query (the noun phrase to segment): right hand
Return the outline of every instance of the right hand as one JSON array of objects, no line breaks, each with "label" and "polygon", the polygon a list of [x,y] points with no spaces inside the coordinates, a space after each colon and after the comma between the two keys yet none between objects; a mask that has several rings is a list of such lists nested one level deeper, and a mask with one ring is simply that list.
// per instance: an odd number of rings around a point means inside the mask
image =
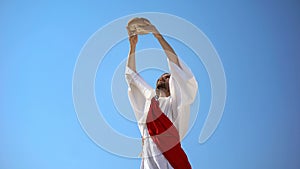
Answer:
[{"label": "right hand", "polygon": [[138,35],[133,35],[129,37],[129,39],[131,47],[135,47],[138,41]]}]

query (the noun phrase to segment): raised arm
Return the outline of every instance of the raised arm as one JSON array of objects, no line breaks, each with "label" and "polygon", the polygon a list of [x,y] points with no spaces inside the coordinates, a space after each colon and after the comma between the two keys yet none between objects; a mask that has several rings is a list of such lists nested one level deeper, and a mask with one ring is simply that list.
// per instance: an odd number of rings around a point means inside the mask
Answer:
[{"label": "raised arm", "polygon": [[136,35],[131,36],[129,38],[130,46],[130,50],[128,55],[127,64],[128,67],[135,72],[136,72],[136,66],[135,55],[136,45],[138,41],[138,36]]},{"label": "raised arm", "polygon": [[167,55],[168,59],[174,63],[179,67],[181,68],[178,58],[174,50],[173,49],[160,33],[157,31],[152,34],[157,38],[157,39],[164,50],[166,55]]}]

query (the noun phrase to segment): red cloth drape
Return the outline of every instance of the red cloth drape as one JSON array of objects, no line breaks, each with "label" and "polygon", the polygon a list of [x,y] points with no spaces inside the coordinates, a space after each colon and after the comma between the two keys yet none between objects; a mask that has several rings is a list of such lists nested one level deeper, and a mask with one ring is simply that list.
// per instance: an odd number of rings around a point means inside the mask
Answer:
[{"label": "red cloth drape", "polygon": [[148,131],[151,137],[151,138],[157,146],[174,169],[191,169],[191,166],[186,155],[184,151],[181,147],[179,134],[176,128],[166,115],[163,113],[159,107],[159,102],[154,98],[152,98],[150,108],[148,113],[146,122],[147,124]]}]

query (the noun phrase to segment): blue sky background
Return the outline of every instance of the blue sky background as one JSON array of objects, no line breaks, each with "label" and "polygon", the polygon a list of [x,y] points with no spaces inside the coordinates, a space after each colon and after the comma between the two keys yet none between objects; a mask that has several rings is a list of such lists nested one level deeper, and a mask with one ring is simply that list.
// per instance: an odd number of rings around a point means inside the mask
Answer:
[{"label": "blue sky background", "polygon": [[[299,99],[300,73],[299,69],[300,37],[300,4],[297,0],[278,1],[255,0],[249,1],[239,1],[235,0],[223,1],[130,1],[113,0],[100,2],[96,1],[12,1],[0,1],[0,142],[0,169],[54,169],[139,168],[140,159],[130,159],[114,155],[101,149],[85,134],[78,121],[72,99],[72,82],[73,72],[80,50],[91,35],[106,24],[122,16],[142,12],[160,12],[173,14],[188,20],[204,32],[215,46],[223,63],[227,80],[227,100],[223,118],[214,135],[204,144],[198,144],[198,138],[209,107],[209,81],[202,64],[185,58],[185,54],[191,52],[187,49],[176,50],[180,44],[172,39],[168,39],[175,49],[197,74],[201,104],[200,111],[192,130],[182,142],[194,169],[251,169],[255,168],[274,169],[298,169],[300,165],[300,130]],[[104,108],[104,115],[111,124],[121,132],[130,136],[139,137],[135,123],[116,118],[119,123],[114,123],[114,111],[109,105]],[[126,57],[128,50],[128,42],[124,41],[111,51],[119,53],[120,60],[111,61],[115,66]],[[101,78],[109,78],[109,73],[102,77],[100,68],[96,81],[97,98],[100,105],[103,95],[101,91]],[[158,72],[144,72],[145,76],[158,75]]]}]

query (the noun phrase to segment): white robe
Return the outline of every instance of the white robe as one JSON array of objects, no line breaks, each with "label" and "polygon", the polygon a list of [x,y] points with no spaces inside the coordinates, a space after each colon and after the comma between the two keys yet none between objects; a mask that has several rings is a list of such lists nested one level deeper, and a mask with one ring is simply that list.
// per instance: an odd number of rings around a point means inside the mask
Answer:
[{"label": "white robe", "polygon": [[[196,96],[197,91],[198,87],[196,80],[190,69],[181,61],[179,61],[181,68],[172,62],[168,60],[169,69],[171,76],[169,80],[170,92],[170,97],[159,97],[159,104],[160,108],[164,113],[173,123],[179,132],[181,140],[185,135],[188,129],[189,124],[190,112],[190,106],[193,102]],[[128,67],[126,67],[125,74],[126,80],[128,84],[128,93],[129,99],[137,120],[139,129],[144,140],[142,154],[142,158],[141,169],[173,169],[169,163],[165,158],[156,145],[151,139],[147,129],[146,122],[147,115],[151,103],[151,99],[155,96],[155,90],[151,86],[147,84],[141,76],[133,71]]]}]

